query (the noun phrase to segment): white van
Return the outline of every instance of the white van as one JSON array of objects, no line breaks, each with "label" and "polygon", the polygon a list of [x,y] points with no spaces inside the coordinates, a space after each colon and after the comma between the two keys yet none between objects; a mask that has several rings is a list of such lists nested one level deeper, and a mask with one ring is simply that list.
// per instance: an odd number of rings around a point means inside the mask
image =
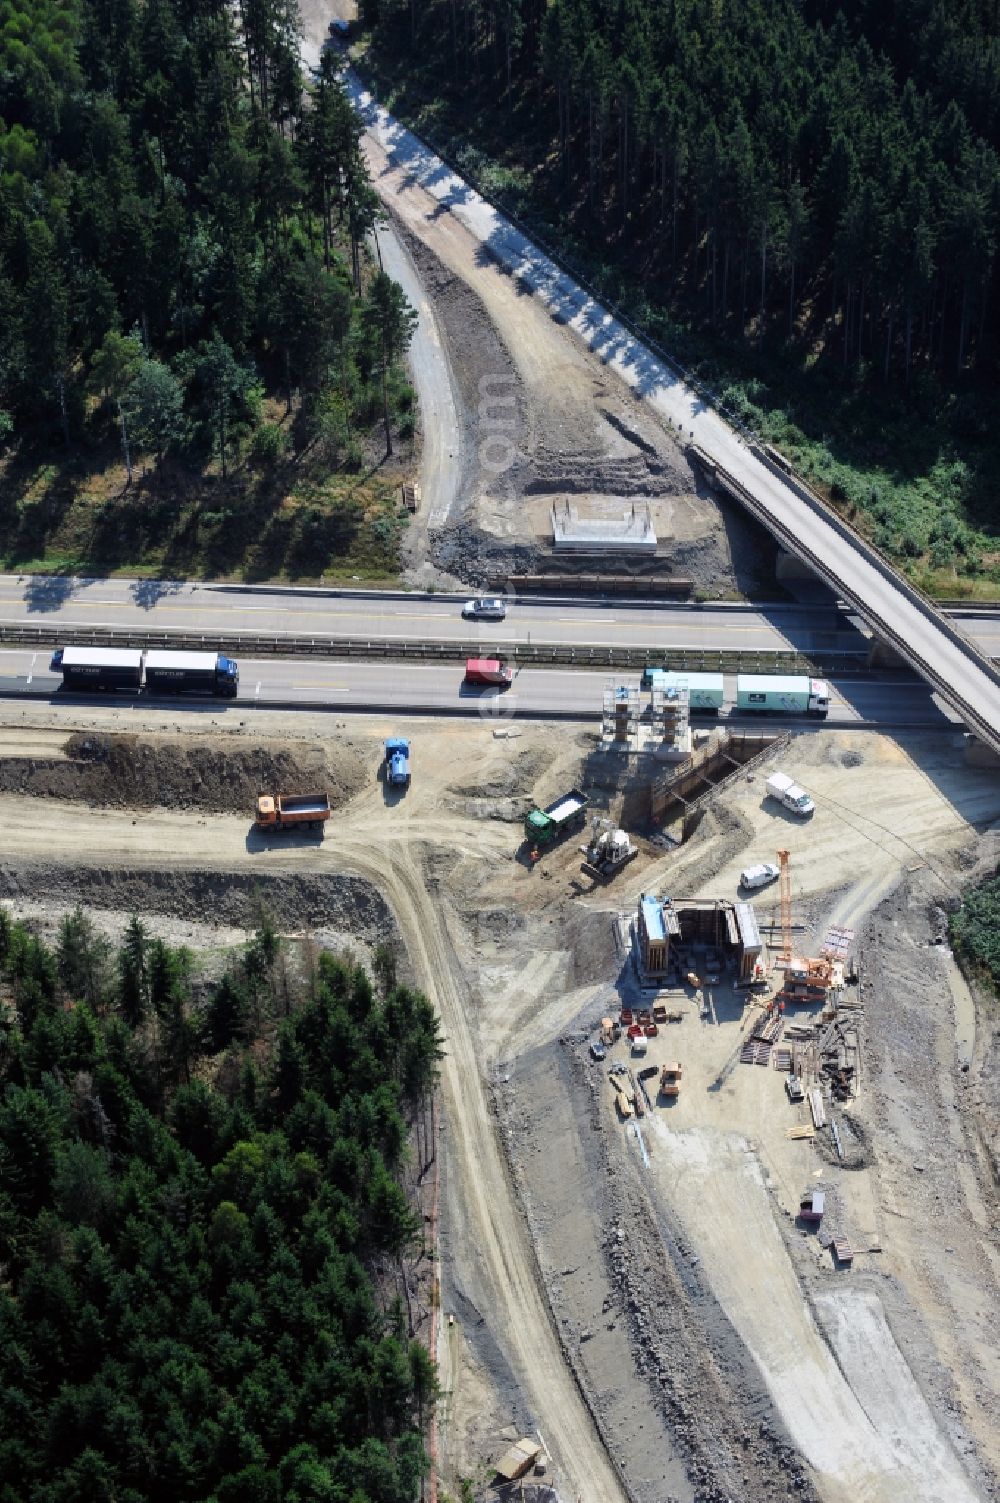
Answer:
[{"label": "white van", "polygon": [[786,774],[778,772],[772,775],[767,782],[767,793],[795,814],[805,817],[811,816],[815,808],[814,802],[802,788],[795,783],[793,779]]}]

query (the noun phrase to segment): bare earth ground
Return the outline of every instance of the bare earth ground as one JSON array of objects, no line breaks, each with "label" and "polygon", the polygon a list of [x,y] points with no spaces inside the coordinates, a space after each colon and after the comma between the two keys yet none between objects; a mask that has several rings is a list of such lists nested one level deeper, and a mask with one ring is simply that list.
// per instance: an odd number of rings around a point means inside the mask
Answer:
[{"label": "bare earth ground", "polygon": [[[782,758],[817,798],[809,824],[787,821],[763,803],[764,771],[735,785],[684,848],[666,856],[649,846],[613,887],[581,894],[578,852],[567,844],[531,871],[514,859],[523,804],[576,782],[593,760],[587,736],[535,725],[504,741],[481,725],[414,724],[414,785],[404,799],[387,794],[378,778],[379,742],[389,724],[351,719],[349,736],[327,718],[262,714],[243,731],[179,736],[184,719],[148,711],[128,723],[135,766],[156,765],[171,807],[155,802],[125,766],[116,711],[82,711],[72,731],[108,752],[79,766],[49,709],[32,706],[0,738],[0,786],[39,790],[0,793],[0,895],[46,925],[79,898],[102,909],[109,930],[135,910],[188,943],[224,946],[251,923],[259,894],[289,934],[316,927],[325,943],[364,955],[384,937],[404,947],[408,973],[434,997],[445,1023],[443,1240],[442,1425],[445,1477],[483,1480],[512,1433],[540,1429],[562,1499],[707,1499],[948,1500],[999,1496],[996,1192],[985,1147],[996,1137],[995,1028],[971,1028],[968,1003],[942,944],[943,907],[996,845],[984,827],[1000,815],[996,776],[961,768],[956,737],[895,741],[861,733],[821,733],[797,739]],[[840,1167],[826,1142],[789,1142],[784,1130],[804,1113],[787,1105],[777,1072],[735,1064],[743,1004],[720,989],[715,1026],[701,1021],[692,997],[680,999],[686,1017],[651,1046],[683,1059],[682,1097],[643,1120],[642,1142],[616,1118],[605,1073],[586,1056],[586,1030],[633,986],[612,929],[642,890],[729,895],[746,860],[768,858],[779,843],[791,849],[796,918],[816,933],[832,920],[858,928],[866,1038],[861,1097],[841,1119],[851,1168]],[[269,743],[283,770],[327,768],[342,801],[323,841],[264,842],[250,833],[250,811],[215,812],[229,765],[251,780]],[[828,1189],[828,1226],[862,1250],[847,1274],[792,1219],[804,1187]],[[195,765],[209,792],[200,805],[177,792]],[[772,890],[757,902],[765,925],[776,900]]]},{"label": "bare earth ground", "polygon": [[[425,519],[436,499],[427,496],[410,532],[410,572],[415,582],[429,583],[431,563],[445,580],[456,576],[478,585],[509,572],[535,572],[552,564],[550,506],[568,501],[592,516],[621,517],[635,503],[648,503],[660,546],[655,567],[690,578],[698,588],[726,593],[774,590],[774,542],[740,511],[716,500],[701,486],[673,436],[579,342],[494,264],[461,226],[402,171],[392,168],[380,146],[366,136],[362,143],[374,183],[413,262],[435,318],[457,398],[459,435],[445,441],[448,451],[464,456],[464,472],[449,524],[424,534]],[[306,58],[315,59],[326,42],[332,15],[351,20],[356,8],[347,0],[307,0],[302,6]]]},{"label": "bare earth ground", "polygon": [[499,269],[483,262],[464,231],[413,186],[400,190],[392,173],[380,185],[435,310],[458,393],[467,465],[460,490],[461,514],[429,537],[431,556],[442,569],[482,583],[507,570],[530,572],[550,566],[551,506],[569,503],[591,516],[620,517],[634,504],[648,507],[659,542],[660,566],[690,578],[701,588],[749,592],[773,582],[773,544],[746,518],[699,491],[695,475],[675,443],[619,384],[529,297],[521,296]]}]

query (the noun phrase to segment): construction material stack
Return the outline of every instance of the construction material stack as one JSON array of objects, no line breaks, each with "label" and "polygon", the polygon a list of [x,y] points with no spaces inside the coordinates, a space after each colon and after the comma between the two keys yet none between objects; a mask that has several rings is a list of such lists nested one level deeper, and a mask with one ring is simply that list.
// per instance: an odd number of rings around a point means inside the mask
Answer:
[{"label": "construction material stack", "polygon": [[739,1056],[741,1063],[770,1066],[772,1050],[778,1043],[781,1037],[784,1025],[783,1007],[777,1000],[773,999],[760,1009],[752,1026],[749,1035],[741,1047]]}]

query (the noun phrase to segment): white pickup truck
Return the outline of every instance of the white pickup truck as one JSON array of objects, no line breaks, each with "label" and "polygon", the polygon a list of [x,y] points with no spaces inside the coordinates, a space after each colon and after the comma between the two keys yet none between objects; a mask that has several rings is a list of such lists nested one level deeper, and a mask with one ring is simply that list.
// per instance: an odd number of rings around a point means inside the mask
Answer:
[{"label": "white pickup truck", "polygon": [[768,794],[794,813],[803,817],[807,817],[813,814],[815,807],[814,802],[802,788],[795,783],[793,779],[786,774],[778,772],[769,777],[766,787]]}]

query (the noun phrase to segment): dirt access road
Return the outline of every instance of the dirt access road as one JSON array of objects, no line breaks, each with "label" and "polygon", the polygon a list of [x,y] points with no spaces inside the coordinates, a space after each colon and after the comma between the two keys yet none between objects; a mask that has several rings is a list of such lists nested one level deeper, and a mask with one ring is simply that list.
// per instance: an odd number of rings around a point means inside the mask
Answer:
[{"label": "dirt access road", "polygon": [[[439,1005],[449,1040],[445,1077],[442,1273],[447,1326],[443,1436],[449,1492],[502,1450],[506,1428],[542,1429],[563,1501],[625,1497],[605,1445],[640,1503],[697,1497],[771,1503],[805,1462],[803,1497],[947,1503],[987,1495],[1000,1467],[992,1404],[998,1390],[994,1193],[966,1143],[969,1100],[985,1050],[953,1020],[928,922],[937,895],[959,891],[972,831],[1000,817],[996,775],[962,768],[955,736],[891,739],[833,730],[796,738],[781,757],[818,801],[808,825],[771,810],[759,774],[734,784],[686,847],[666,855],[648,847],[612,889],[587,892],[570,841],[530,871],[513,859],[525,797],[544,803],[595,768],[593,741],[560,728],[513,725],[514,739],[495,739],[489,727],[413,721],[414,786],[401,798],[377,780],[378,740],[397,728],[390,722],[267,715],[212,738],[221,764],[241,765],[265,735],[305,767],[336,762],[344,794],[324,844],[263,845],[248,836],[248,818],[191,799],[185,808],[108,807],[91,761],[72,803],[53,795],[71,775],[51,710],[35,707],[0,742],[0,756],[52,763],[51,784],[35,769],[29,785],[48,796],[0,796],[7,860],[26,903],[34,867],[93,873],[82,899],[99,903],[116,866],[131,904],[146,870],[153,913],[164,875],[186,890],[184,917],[232,922],[233,906],[215,905],[221,883],[268,875],[288,884],[284,911],[296,929],[311,921],[309,896],[360,875],[394,910],[414,978]],[[739,1003],[719,1001],[719,1024],[708,1026],[687,997],[684,1022],[659,1041],[684,1060],[682,1099],[646,1137],[649,1166],[615,1117],[604,1071],[587,1061],[584,1027],[614,1008],[628,982],[612,943],[613,919],[644,891],[731,894],[741,865],[771,857],[776,844],[791,849],[796,917],[812,931],[835,919],[858,927],[881,901],[863,952],[868,1040],[863,1094],[851,1115],[865,1151],[857,1168],[840,1167],[815,1144],[786,1140],[790,1112],[778,1073],[742,1066],[719,1080],[739,1033]],[[846,1278],[790,1225],[802,1189],[820,1174],[832,1223],[863,1250]],[[165,746],[172,732],[183,768],[205,768],[185,718],[147,712],[128,723]],[[653,1230],[627,1242],[639,1222],[676,1223],[681,1269],[669,1275]],[[77,730],[122,725],[118,712],[93,710]],[[227,780],[202,774],[201,798],[217,799]],[[757,899],[765,925],[776,901],[773,890]],[[740,1205],[741,1217],[718,1215],[719,1203]],[[156,761],[163,790],[180,787]],[[521,1086],[521,1062],[531,1056],[536,1068]],[[579,1069],[558,1066],[576,1046]]]},{"label": "dirt access road", "polygon": [[[593,1503],[624,1502],[626,1495],[564,1358],[540,1284],[534,1253],[499,1147],[469,1015],[469,978],[451,937],[451,907],[442,894],[431,895],[422,860],[428,849],[443,838],[441,814],[419,790],[419,761],[410,797],[389,799],[374,776],[377,740],[391,728],[374,724],[368,787],[337,820],[321,847],[275,845],[264,850],[248,831],[248,819],[194,811],[97,809],[47,799],[0,796],[6,857],[47,863],[207,870],[254,868],[270,873],[351,872],[369,880],[395,914],[417,984],[437,1003],[448,1045],[442,1073],[447,1125],[446,1170],[462,1215],[456,1234],[470,1262],[467,1278],[537,1423],[542,1425],[566,1497]],[[457,809],[446,816],[448,864],[509,862],[513,833],[508,825],[464,818]],[[59,755],[52,732],[27,726],[0,735],[0,753]],[[447,749],[472,748],[469,731],[435,728],[439,765],[446,775],[458,765]],[[488,764],[492,737],[489,729],[476,729],[473,769]]]},{"label": "dirt access road", "polygon": [[[683,1060],[684,1081],[678,1102],[654,1112],[646,1131],[649,1163],[642,1180],[665,1213],[678,1218],[714,1294],[758,1366],[796,1447],[812,1468],[818,1492],[830,1503],[969,1503],[985,1495],[1000,1469],[994,1410],[998,1390],[998,1262],[995,1235],[996,1189],[977,1154],[962,1065],[978,1055],[965,1018],[950,1008],[946,958],[934,944],[927,910],[960,891],[975,830],[992,826],[1000,812],[996,776],[964,769],[946,741],[871,739],[848,734],[793,741],[781,761],[814,795],[818,811],[808,823],[783,814],[763,795],[769,766],[735,784],[719,802],[718,830],[677,853],[668,866],[672,893],[732,893],[741,867],[790,849],[795,918],[804,926],[799,944],[814,947],[832,922],[856,928],[862,953],[866,1038],[861,1095],[838,1119],[852,1151],[843,1165],[823,1143],[788,1140],[785,1127],[809,1121],[806,1107],[790,1108],[777,1072],[732,1063],[745,1035],[744,998],[723,987],[714,993],[718,1024],[701,1019],[691,996],[680,998],[685,1020],[652,1045],[653,1062],[668,1053]],[[827,1190],[826,1228],[859,1249],[851,1272],[839,1271],[815,1239],[794,1228],[800,1196],[817,1183]],[[605,1122],[635,1157],[604,1091]],[[773,888],[755,899],[762,921],[776,914]]]},{"label": "dirt access road", "polygon": [[[408,534],[408,577],[431,582],[433,568],[477,585],[509,572],[532,571],[550,557],[551,507],[573,505],[584,514],[620,520],[631,506],[647,507],[659,542],[657,560],[703,587],[746,591],[759,582],[761,568],[773,586],[773,548],[736,508],[723,507],[702,488],[668,428],[606,371],[602,363],[495,263],[458,219],[441,207],[373,129],[362,140],[374,184],[389,211],[392,234],[382,258],[421,315],[410,363],[421,406],[423,506]],[[310,0],[303,8],[305,61],[314,66],[326,41],[330,7]],[[348,73],[348,88],[357,93],[357,80]]]}]

